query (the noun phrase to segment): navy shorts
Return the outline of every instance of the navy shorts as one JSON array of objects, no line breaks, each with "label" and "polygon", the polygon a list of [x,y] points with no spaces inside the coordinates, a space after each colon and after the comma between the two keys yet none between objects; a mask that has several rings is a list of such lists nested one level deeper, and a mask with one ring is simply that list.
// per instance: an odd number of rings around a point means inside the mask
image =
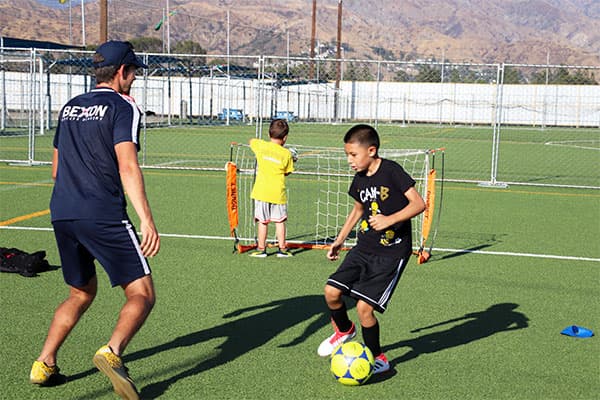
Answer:
[{"label": "navy shorts", "polygon": [[374,307],[376,311],[383,313],[391,297],[404,270],[410,256],[402,257],[390,257],[366,253],[353,248],[348,253],[339,267],[327,280],[328,285],[338,288],[345,294],[358,300],[362,300]]},{"label": "navy shorts", "polygon": [[135,229],[130,221],[62,220],[53,222],[54,231],[61,260],[63,276],[66,283],[71,286],[81,287],[87,284],[96,275],[94,260],[98,260],[108,275],[112,286],[124,285],[151,273],[150,268],[145,257],[143,256]]}]

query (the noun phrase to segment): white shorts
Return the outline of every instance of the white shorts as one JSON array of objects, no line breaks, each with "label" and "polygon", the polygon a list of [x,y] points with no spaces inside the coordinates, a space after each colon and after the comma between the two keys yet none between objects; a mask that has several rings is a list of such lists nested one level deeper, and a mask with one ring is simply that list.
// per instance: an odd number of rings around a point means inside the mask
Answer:
[{"label": "white shorts", "polygon": [[287,218],[287,204],[276,204],[265,202],[258,200],[254,200],[254,204],[255,208],[254,215],[255,221],[265,224],[271,222],[284,222]]}]

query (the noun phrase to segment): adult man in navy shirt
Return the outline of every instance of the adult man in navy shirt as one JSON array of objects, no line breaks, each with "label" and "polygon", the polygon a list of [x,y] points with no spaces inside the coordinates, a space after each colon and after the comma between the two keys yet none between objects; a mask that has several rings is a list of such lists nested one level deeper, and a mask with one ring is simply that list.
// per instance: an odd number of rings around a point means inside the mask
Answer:
[{"label": "adult man in navy shirt", "polygon": [[[146,195],[143,177],[137,160],[140,111],[128,94],[135,77],[136,68],[148,68],[134,53],[129,42],[110,41],[99,46],[93,57],[97,87],[91,91],[71,99],[61,110],[55,137],[52,174],[55,184],[50,203],[51,215],[65,281],[70,287],[70,295],[56,310],[43,348],[31,371],[30,382],[41,385],[51,385],[65,381],[56,364],[56,355],[63,342],[93,301],[97,290],[97,281],[94,260],[98,260],[108,275],[112,286],[122,286],[127,301],[122,308],[112,335],[107,344],[97,351],[93,359],[96,366],[109,377],[117,394],[126,399],[138,399],[138,393],[121,360],[121,355],[129,342],[145,321],[155,302],[155,293],[150,270],[146,258],[157,254],[160,247],[160,240]],[[139,218],[142,237],[141,243],[127,214],[125,191]]]}]

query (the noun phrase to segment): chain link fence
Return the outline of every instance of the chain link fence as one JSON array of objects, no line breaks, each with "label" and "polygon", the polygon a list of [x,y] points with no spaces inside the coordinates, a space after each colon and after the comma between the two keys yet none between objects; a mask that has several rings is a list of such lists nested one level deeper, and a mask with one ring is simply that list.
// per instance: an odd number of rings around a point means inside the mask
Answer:
[{"label": "chain link fence", "polygon": [[[340,124],[369,123],[395,133],[399,141],[393,147],[424,147],[428,136],[448,146],[447,179],[495,184],[536,184],[600,188],[600,179],[597,169],[600,153],[600,66],[573,66],[453,63],[425,61],[391,61],[316,59],[289,57],[159,54],[139,53],[150,68],[141,71],[131,93],[144,113],[141,160],[145,167],[223,169],[222,144],[207,137],[221,134],[219,127],[237,127],[261,137],[264,123],[275,117],[315,126],[325,135],[340,136]],[[0,52],[0,161],[34,163],[51,161],[53,132],[60,109],[70,98],[95,87],[90,52],[74,51],[19,50],[3,48]],[[186,127],[185,133],[173,128]]]}]

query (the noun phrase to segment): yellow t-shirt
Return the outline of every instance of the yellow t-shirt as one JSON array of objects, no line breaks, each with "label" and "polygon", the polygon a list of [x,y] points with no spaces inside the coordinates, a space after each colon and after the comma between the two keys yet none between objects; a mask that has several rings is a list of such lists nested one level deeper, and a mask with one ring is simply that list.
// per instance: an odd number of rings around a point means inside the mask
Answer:
[{"label": "yellow t-shirt", "polygon": [[285,181],[285,175],[294,171],[292,156],[289,150],[276,143],[259,139],[251,139],[250,146],[256,157],[257,161],[257,170],[255,182],[251,194],[251,198],[262,201],[275,204],[287,204],[287,199]]}]

